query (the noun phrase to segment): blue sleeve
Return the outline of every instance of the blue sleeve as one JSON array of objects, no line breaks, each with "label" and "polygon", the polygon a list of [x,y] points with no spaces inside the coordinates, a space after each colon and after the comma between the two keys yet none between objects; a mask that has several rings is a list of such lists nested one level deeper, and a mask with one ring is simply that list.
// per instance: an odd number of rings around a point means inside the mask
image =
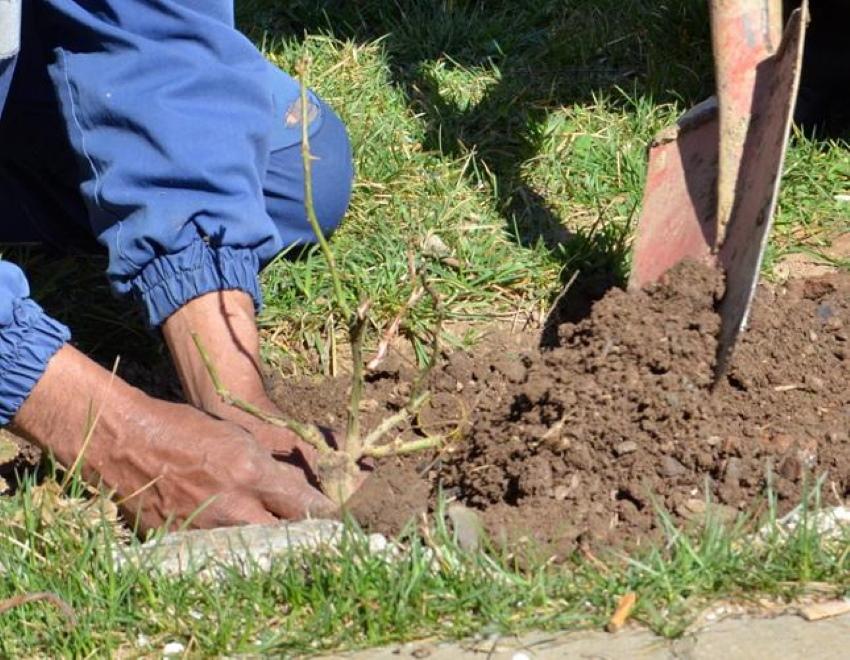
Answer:
[{"label": "blue sleeve", "polygon": [[152,326],[157,326],[186,301],[210,291],[229,289],[246,290],[260,306],[258,270],[281,249],[280,239],[264,205],[263,182],[268,163],[275,113],[268,63],[250,42],[233,28],[232,0],[152,0],[145,2],[121,0],[44,0],[48,40],[55,45],[49,73],[58,94],[82,176],[81,191],[86,202],[93,231],[109,252],[108,276],[115,292],[139,299]]},{"label": "blue sleeve", "polygon": [[29,298],[29,287],[21,270],[9,262],[0,261],[0,425],[5,425],[12,419],[46,369],[48,361],[69,339],[70,335],[66,327],[47,316],[39,306]]}]

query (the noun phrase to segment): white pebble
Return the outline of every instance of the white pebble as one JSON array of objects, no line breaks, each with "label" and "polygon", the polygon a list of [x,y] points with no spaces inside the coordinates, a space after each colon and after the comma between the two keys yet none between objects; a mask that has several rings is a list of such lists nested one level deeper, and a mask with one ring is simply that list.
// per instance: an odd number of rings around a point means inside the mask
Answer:
[{"label": "white pebble", "polygon": [[163,655],[168,656],[180,654],[184,652],[185,647],[182,643],[176,642],[170,642],[165,645],[163,649]]},{"label": "white pebble", "polygon": [[518,652],[513,654],[512,659],[513,660],[531,660],[531,657],[527,654],[523,652]]}]

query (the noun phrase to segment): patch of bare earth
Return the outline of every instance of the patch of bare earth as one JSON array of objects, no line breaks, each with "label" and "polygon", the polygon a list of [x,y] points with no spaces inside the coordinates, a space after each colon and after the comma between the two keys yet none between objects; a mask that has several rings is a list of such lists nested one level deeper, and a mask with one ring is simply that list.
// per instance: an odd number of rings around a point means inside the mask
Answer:
[{"label": "patch of bare earth", "polygon": [[[847,386],[850,326],[850,275],[840,274],[760,289],[749,327],[739,343],[729,375],[715,391],[711,388],[718,319],[713,307],[722,285],[714,270],[683,263],[658,285],[636,294],[612,289],[584,320],[560,326],[555,348],[539,349],[536,335],[494,332],[471,353],[448,353],[430,380],[435,402],[419,417],[419,432],[449,432],[455,440],[444,452],[383,461],[350,504],[351,511],[372,531],[396,533],[405,521],[433,507],[438,489],[479,512],[492,538],[512,542],[523,541],[557,552],[567,552],[581,544],[636,544],[657,534],[656,506],[662,506],[680,520],[702,515],[706,493],[717,504],[718,515],[731,516],[761,500],[770,478],[781,508],[797,503],[807,476],[826,474],[826,496],[842,501],[850,488],[850,390]],[[289,415],[337,426],[342,423],[347,391],[346,379],[279,382],[277,399]],[[370,379],[364,411],[366,426],[376,423],[403,402],[415,371],[405,360],[390,360]]]}]

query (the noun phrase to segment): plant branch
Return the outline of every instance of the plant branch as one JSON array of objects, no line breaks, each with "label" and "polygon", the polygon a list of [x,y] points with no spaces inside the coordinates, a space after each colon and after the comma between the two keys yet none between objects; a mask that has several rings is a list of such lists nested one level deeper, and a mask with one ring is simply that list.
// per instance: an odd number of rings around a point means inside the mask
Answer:
[{"label": "plant branch", "polygon": [[430,393],[427,392],[410,399],[406,405],[396,413],[386,418],[362,440],[364,456],[368,454],[385,435],[398,425],[409,420],[413,416],[417,413],[430,397]]},{"label": "plant branch", "polygon": [[332,451],[321,432],[315,425],[299,423],[293,420],[287,420],[279,416],[268,413],[256,406],[233,395],[223,384],[212,360],[197,333],[192,333],[192,338],[206,368],[216,392],[226,404],[233,406],[261,420],[277,427],[293,431],[302,440],[323,454]]},{"label": "plant branch", "polygon": [[346,302],[334,255],[323,232],[315,210],[313,190],[312,163],[314,158],[310,152],[309,131],[309,105],[306,79],[309,72],[309,59],[306,55],[297,66],[300,82],[301,138],[301,152],[303,165],[305,204],[306,215],[328,265],[331,277],[336,303],[346,318],[351,318],[351,312]]},{"label": "plant branch", "polygon": [[362,348],[370,303],[366,301],[358,306],[355,316],[349,329],[352,355],[352,373],[346,433],[344,444],[344,449],[355,461],[362,456],[363,443],[360,434],[360,407],[364,385],[364,369],[362,353]]},{"label": "plant branch", "polygon": [[68,603],[56,594],[52,592],[34,592],[13,596],[0,601],[0,614],[12,609],[29,603],[41,601],[47,601],[56,607],[66,619],[67,626],[71,628],[75,626],[77,622],[75,611]]},{"label": "plant branch", "polygon": [[375,355],[366,366],[367,371],[373,371],[377,368],[387,355],[389,349],[389,345],[398,333],[404,316],[416,305],[425,293],[425,287],[415,285],[417,277],[413,254],[408,252],[408,273],[412,288],[410,295],[401,309],[388,326],[378,345]]},{"label": "plant branch", "polygon": [[408,454],[439,447],[445,442],[443,436],[427,436],[429,437],[408,441],[404,441],[399,438],[393,442],[378,446],[371,447],[364,449],[363,456],[371,458],[381,458],[392,456]]}]

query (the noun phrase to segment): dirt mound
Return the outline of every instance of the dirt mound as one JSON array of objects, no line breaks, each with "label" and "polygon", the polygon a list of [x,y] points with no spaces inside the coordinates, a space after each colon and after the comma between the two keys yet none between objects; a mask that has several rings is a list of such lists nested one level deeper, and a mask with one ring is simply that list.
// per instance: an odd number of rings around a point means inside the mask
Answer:
[{"label": "dirt mound", "polygon": [[[594,306],[588,319],[560,326],[556,348],[538,350],[526,337],[496,336],[471,354],[451,354],[431,380],[436,404],[425,416],[434,427],[453,428],[462,418],[465,437],[442,455],[384,462],[352,503],[353,510],[367,526],[386,532],[398,531],[399,521],[426,508],[422,484],[429,483],[432,501],[437,488],[480,512],[493,537],[509,540],[523,539],[568,551],[578,543],[634,543],[653,534],[656,505],[684,518],[702,513],[707,492],[721,515],[732,515],[763,495],[769,478],[781,505],[790,506],[801,493],[806,475],[827,473],[827,492],[843,499],[850,488],[850,393],[847,377],[850,278],[846,274],[759,290],[749,329],[740,342],[728,378],[712,393],[712,372],[719,321],[713,307],[722,285],[714,270],[683,263],[656,286],[637,294],[613,290]],[[402,402],[412,370],[402,363],[388,366],[369,383],[370,418],[377,420]],[[289,413],[304,419],[318,387],[323,415],[344,409],[345,383],[286,386]]]},{"label": "dirt mound", "polygon": [[560,328],[560,347],[531,356],[525,378],[480,411],[467,445],[454,457],[443,481],[458,487],[465,502],[482,510],[492,532],[514,538],[519,531],[540,542],[632,541],[651,532],[658,504],[683,517],[698,513],[705,492],[724,506],[742,510],[765,491],[769,473],[780,501],[793,501],[800,492],[805,473],[827,471],[841,498],[850,484],[848,430],[850,426],[850,392],[846,385],[846,320],[850,320],[850,280],[846,276],[797,284],[782,293],[762,289],[749,330],[740,343],[728,380],[712,393],[711,383],[718,319],[712,308],[722,286],[715,272],[688,263],[671,272],[662,284],[635,294],[613,291],[595,305],[589,319]]}]

